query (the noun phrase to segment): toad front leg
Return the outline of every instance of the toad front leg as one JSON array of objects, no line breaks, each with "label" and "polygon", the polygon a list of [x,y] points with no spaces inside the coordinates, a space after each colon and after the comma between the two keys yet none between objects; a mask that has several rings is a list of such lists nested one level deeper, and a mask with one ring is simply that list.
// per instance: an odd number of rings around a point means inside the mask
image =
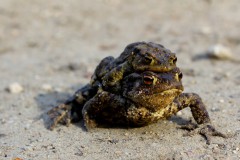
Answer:
[{"label": "toad front leg", "polygon": [[180,96],[175,99],[172,105],[174,105],[172,107],[176,108],[177,111],[179,111],[187,107],[190,107],[193,117],[197,123],[199,125],[187,125],[180,127],[183,129],[192,130],[194,131],[187,135],[190,135],[196,133],[198,133],[205,137],[207,141],[207,144],[210,144],[210,136],[217,136],[221,137],[226,138],[227,136],[218,131],[211,125],[211,121],[205,106],[201,99],[197,94],[193,93],[182,93]]}]

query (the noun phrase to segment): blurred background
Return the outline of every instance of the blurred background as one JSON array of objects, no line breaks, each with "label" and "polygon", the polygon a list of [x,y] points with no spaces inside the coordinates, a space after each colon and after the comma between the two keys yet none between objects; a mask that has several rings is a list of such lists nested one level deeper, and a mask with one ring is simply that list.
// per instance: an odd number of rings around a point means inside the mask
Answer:
[{"label": "blurred background", "polygon": [[[213,122],[222,132],[239,130],[240,78],[240,5],[239,0],[95,0],[12,0],[0,0],[0,6],[0,127],[0,157],[11,157],[18,156],[42,159],[47,159],[47,154],[54,159],[67,159],[72,158],[79,159],[79,153],[86,158],[105,159],[115,159],[123,156],[148,159],[148,153],[153,156],[149,159],[153,159],[161,155],[166,155],[172,159],[176,155],[182,156],[186,159],[204,158],[203,154],[210,154],[213,159],[225,159],[230,157],[239,159],[239,136],[228,140],[226,145],[223,139],[216,139],[223,147],[212,146],[208,148],[204,146],[200,136],[195,136],[190,138],[182,137],[182,131],[176,130],[175,123],[170,122],[155,124],[162,126],[128,130],[127,135],[124,130],[103,130],[89,135],[74,125],[70,129],[62,126],[58,133],[47,130],[43,118],[51,107],[64,100],[76,90],[88,82],[96,66],[100,60],[107,56],[117,57],[129,43],[140,41],[150,41],[159,43],[177,54],[178,60],[177,64],[184,73],[183,82],[186,92],[197,92],[206,103]],[[109,135],[121,140],[113,147],[109,140]],[[145,133],[145,129],[155,133],[148,135],[149,139],[143,139],[140,132]],[[186,119],[192,117],[190,112],[183,111],[180,115]],[[213,60],[209,53],[215,55],[223,55],[223,59]],[[158,128],[164,128],[164,125],[168,126],[161,130],[162,139],[158,134]],[[122,141],[123,135],[127,137],[127,141]],[[213,52],[209,52],[209,48],[213,48]],[[101,141],[99,137],[107,138]],[[215,48],[220,44],[222,48]]]},{"label": "blurred background", "polygon": [[[127,44],[138,41],[151,41],[162,44],[166,47],[177,53],[178,59],[182,59],[177,64],[182,68],[189,68],[195,57],[201,57],[209,48],[218,44],[222,45],[231,51],[230,59],[239,58],[240,44],[239,27],[240,29],[240,6],[238,0],[184,0],[180,1],[174,0],[164,0],[160,1],[156,0],[143,1],[135,0],[94,0],[96,1],[78,0],[61,1],[53,0],[49,1],[45,0],[8,0],[0,2],[0,52],[2,76],[9,77],[14,77],[13,81],[20,81],[25,84],[30,85],[29,79],[41,81],[41,83],[55,83],[57,79],[62,79],[66,78],[70,83],[79,83],[79,77],[84,77],[80,80],[84,83],[88,82],[95,67],[102,58],[110,55],[116,57],[121,53]],[[198,65],[202,66],[200,72],[207,72],[208,68],[202,67],[210,63],[208,61],[195,62],[190,69],[194,69],[198,70]],[[64,70],[64,68],[68,67],[81,70],[75,73],[65,72],[59,73],[59,68]],[[9,84],[9,80],[5,79],[2,86],[3,88]],[[23,76],[22,71],[32,70],[30,72]],[[225,70],[231,70],[233,66],[225,66]],[[59,81],[57,85],[62,84]],[[216,71],[210,72],[209,75]],[[36,85],[34,81],[32,85]]]},{"label": "blurred background", "polygon": [[[221,44],[228,47],[233,50],[235,55],[240,52],[240,38],[239,34],[240,20],[240,7],[238,0],[184,0],[180,1],[172,0],[164,0],[160,1],[156,0],[143,1],[135,0],[94,0],[96,1],[78,0],[61,1],[53,0],[49,1],[45,0],[9,0],[0,2],[0,56],[4,54],[12,54],[16,55],[9,59],[6,65],[10,64],[17,65],[21,62],[25,63],[37,64],[46,62],[47,66],[62,62],[77,63],[90,63],[92,61],[96,63],[104,57],[110,55],[117,57],[127,44],[137,41],[151,41],[163,44],[166,47],[177,53],[182,60],[179,65],[191,63],[191,59],[196,55],[207,50],[211,45]],[[94,71],[94,67],[89,69]],[[41,69],[44,69],[44,64]]]},{"label": "blurred background", "polygon": [[200,1],[194,0],[185,0],[181,1],[171,0],[164,0],[160,1],[156,0],[143,1],[135,0],[95,0],[91,2],[84,0],[77,0],[61,1],[53,0],[49,1],[45,0],[8,0],[0,2],[0,17],[1,21],[0,34],[0,53],[18,53],[23,50],[26,52],[34,52],[36,49],[41,54],[57,49],[64,48],[61,54],[66,54],[70,52],[81,52],[82,47],[89,54],[93,54],[96,50],[100,53],[113,54],[121,52],[117,49],[122,48],[131,42],[140,41],[152,41],[161,43],[176,51],[180,52],[183,50],[189,54],[193,54],[199,50],[201,51],[201,47],[207,47],[212,44],[221,43],[234,47],[240,43],[239,36],[240,19],[238,18],[240,7],[237,0],[204,0]]}]

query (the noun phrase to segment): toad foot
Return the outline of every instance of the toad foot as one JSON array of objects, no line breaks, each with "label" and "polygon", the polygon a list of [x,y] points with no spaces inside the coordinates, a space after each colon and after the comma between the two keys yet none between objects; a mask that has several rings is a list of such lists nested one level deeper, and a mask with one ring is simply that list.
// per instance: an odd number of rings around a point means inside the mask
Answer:
[{"label": "toad foot", "polygon": [[199,125],[195,124],[192,124],[184,125],[178,128],[183,129],[190,131],[187,133],[183,135],[186,136],[191,136],[197,134],[199,134],[203,136],[206,140],[206,144],[210,145],[211,141],[211,136],[216,136],[224,138],[228,138],[228,136],[216,130],[215,127],[213,127],[210,123],[207,123]]},{"label": "toad foot", "polygon": [[49,127],[50,130],[53,130],[56,126],[58,123],[62,123],[66,125],[67,126],[69,126],[71,122],[71,111],[72,107],[69,105],[65,104],[61,104],[58,106],[53,108],[49,111],[47,113],[52,121]]}]

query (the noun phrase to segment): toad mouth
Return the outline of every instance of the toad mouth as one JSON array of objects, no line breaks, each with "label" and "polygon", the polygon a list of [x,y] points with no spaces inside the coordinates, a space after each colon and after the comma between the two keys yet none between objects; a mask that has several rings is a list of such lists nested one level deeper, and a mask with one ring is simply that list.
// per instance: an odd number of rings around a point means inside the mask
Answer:
[{"label": "toad mouth", "polygon": [[180,88],[179,89],[177,88],[171,88],[173,89],[169,89],[161,92],[151,93],[146,93],[146,96],[161,95],[162,96],[166,95],[177,94],[175,93],[179,94],[184,90]]},{"label": "toad mouth", "polygon": [[184,90],[180,89],[177,89],[176,88],[172,89],[166,90],[158,94],[164,95],[167,94],[171,94],[179,92],[180,93]]}]

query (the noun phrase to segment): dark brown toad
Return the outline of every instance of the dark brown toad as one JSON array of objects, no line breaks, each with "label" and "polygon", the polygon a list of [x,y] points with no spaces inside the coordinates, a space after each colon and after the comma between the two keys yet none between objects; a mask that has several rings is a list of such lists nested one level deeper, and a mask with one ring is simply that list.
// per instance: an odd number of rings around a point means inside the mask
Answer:
[{"label": "dark brown toad", "polygon": [[[182,93],[183,87],[181,82],[182,74],[178,67],[176,67],[176,59],[175,55],[169,51],[163,51],[167,50],[160,45],[153,43],[138,42],[128,45],[118,59],[107,58],[101,62],[95,71],[91,82],[76,92],[72,98],[66,102],[54,108],[48,112],[53,122],[50,126],[51,130],[59,123],[64,123],[69,126],[75,112],[78,119],[83,118],[86,129],[89,130],[100,125],[106,124],[110,125],[135,126],[144,126],[156,122],[161,119],[165,119],[170,117],[186,107],[190,107],[193,116],[198,125],[182,126],[184,128],[196,131],[207,138],[207,143],[210,144],[210,136],[217,136],[226,137],[225,135],[215,130],[211,123],[208,113],[204,104],[199,96],[194,93]],[[104,82],[106,79],[112,79],[111,83]],[[159,46],[164,49],[160,51]],[[120,78],[116,76],[120,73]],[[148,63],[144,62],[148,59]]]}]

